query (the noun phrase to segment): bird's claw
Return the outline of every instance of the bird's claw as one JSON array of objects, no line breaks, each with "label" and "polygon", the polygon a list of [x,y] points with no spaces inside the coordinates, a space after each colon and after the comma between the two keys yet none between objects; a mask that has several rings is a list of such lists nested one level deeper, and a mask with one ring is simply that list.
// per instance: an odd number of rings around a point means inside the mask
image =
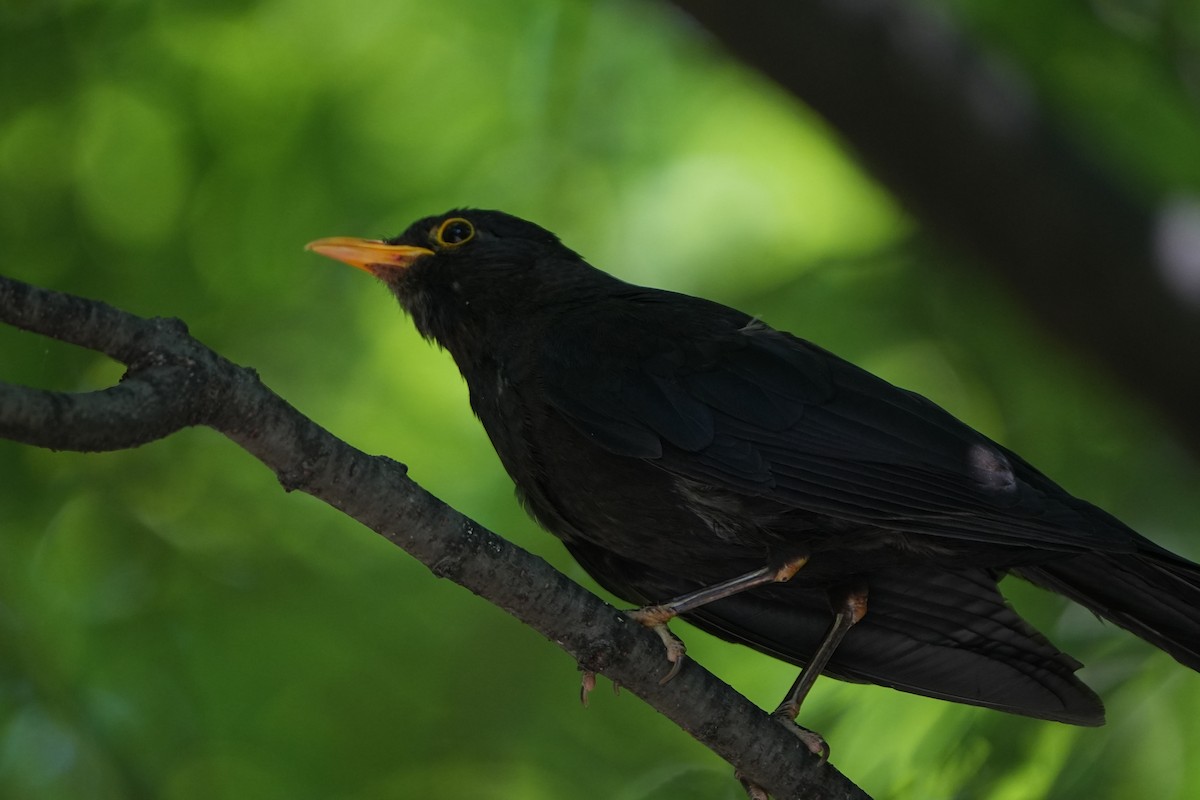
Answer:
[{"label": "bird's claw", "polygon": [[672,608],[661,605],[635,609],[625,612],[632,618],[658,635],[664,644],[667,659],[671,666],[670,670],[659,681],[660,685],[664,685],[672,680],[679,672],[684,662],[686,654],[686,645],[670,631],[667,622],[677,615]]},{"label": "bird's claw", "polygon": [[[830,748],[821,735],[799,725],[794,721],[795,715],[785,704],[770,715],[798,736],[812,754],[818,756],[822,764],[826,763],[830,754]],[[746,793],[749,800],[771,800],[768,792],[762,787],[755,783],[737,770],[734,777],[739,781]]]},{"label": "bird's claw", "polygon": [[818,733],[801,726],[794,721],[794,714],[789,716],[787,710],[782,707],[771,715],[797,735],[812,754],[818,756],[822,764],[828,760],[830,753],[830,747],[823,737]]},{"label": "bird's claw", "polygon": [[770,800],[770,796],[767,791],[743,775],[740,771],[736,771],[735,776],[745,791],[749,800]]},{"label": "bird's claw", "polygon": [[[588,669],[581,666],[580,670],[582,674],[580,694],[580,701],[585,709],[589,706],[590,695],[596,686],[598,673],[593,670]],[[620,696],[621,684],[615,680],[612,680],[611,683],[614,696]]]},{"label": "bird's claw", "polygon": [[589,696],[596,686],[596,673],[592,670],[581,668],[582,673],[580,695],[580,700],[583,707],[587,708],[589,704]]},{"label": "bird's claw", "polygon": [[659,681],[660,685],[664,685],[671,681],[679,672],[684,662],[686,654],[686,648],[683,642],[677,637],[664,625],[654,629],[663,641],[667,655],[667,659],[672,665],[668,672]]},{"label": "bird's claw", "polygon": [[821,764],[827,763],[830,755],[830,748],[828,744],[821,735],[813,731],[797,726],[795,731],[812,754],[817,755]]}]

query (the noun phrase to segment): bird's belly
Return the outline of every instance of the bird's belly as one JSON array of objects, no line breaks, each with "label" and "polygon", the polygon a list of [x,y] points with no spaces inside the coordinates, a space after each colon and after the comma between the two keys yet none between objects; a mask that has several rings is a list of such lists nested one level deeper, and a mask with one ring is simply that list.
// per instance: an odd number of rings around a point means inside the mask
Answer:
[{"label": "bird's belly", "polygon": [[[517,484],[527,508],[542,526],[566,542],[582,541],[639,563],[688,574],[711,572],[715,565],[733,562],[764,563],[772,550],[770,540],[749,516],[735,520],[698,509],[679,488],[671,475],[643,461],[613,457],[615,462],[589,457],[587,469],[577,471],[566,469],[549,474],[534,486]],[[557,479],[558,475],[572,475],[570,480]]]}]

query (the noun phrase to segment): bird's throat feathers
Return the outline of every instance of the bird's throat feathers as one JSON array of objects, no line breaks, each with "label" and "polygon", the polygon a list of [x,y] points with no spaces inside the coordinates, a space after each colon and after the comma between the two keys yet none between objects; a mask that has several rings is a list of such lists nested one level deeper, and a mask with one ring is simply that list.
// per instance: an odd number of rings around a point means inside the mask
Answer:
[{"label": "bird's throat feathers", "polygon": [[462,296],[460,289],[454,281],[437,280],[429,274],[432,270],[416,267],[396,276],[387,284],[422,337],[449,351],[459,363],[470,352],[479,350],[483,340],[482,323],[477,302],[474,309],[470,299]]},{"label": "bird's throat feathers", "polygon": [[551,324],[557,316],[629,286],[586,263],[579,255],[557,243],[538,252],[511,253],[498,246],[489,258],[458,259],[452,257],[421,259],[409,268],[390,275],[385,281],[422,336],[449,350],[461,367],[489,353],[545,333],[539,329]]},{"label": "bird's throat feathers", "polygon": [[[534,263],[482,263],[478,261],[455,263],[430,259],[398,274],[387,283],[421,335],[450,352],[463,370],[499,351],[527,340],[535,324],[554,318],[544,310],[554,304],[554,281],[546,281],[547,266]],[[570,265],[553,265],[571,271]]]}]

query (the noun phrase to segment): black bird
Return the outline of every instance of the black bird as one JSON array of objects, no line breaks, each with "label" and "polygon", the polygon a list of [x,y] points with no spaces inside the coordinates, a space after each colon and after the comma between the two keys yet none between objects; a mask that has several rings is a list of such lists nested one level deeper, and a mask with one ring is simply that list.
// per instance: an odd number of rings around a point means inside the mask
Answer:
[{"label": "black bird", "polygon": [[924,397],[891,385],[822,349],[733,309],[699,298],[629,284],[594,268],[536,224],[495,211],[457,210],[420,220],[393,240],[321,239],[309,248],[367,271],[385,281],[422,334],[450,351],[467,383],[472,404],[528,510],[607,590],[643,607],[635,615],[652,627],[679,613],[702,629],[807,669],[779,711],[791,718],[817,673],[1070,724],[1101,725],[1105,716],[1101,700],[1073,674],[1080,666],[1009,608],[996,585],[1006,572],[1062,594],[1200,671],[1200,567],[1148,541],[1104,511],[1067,493],[1022,458],[969,427]]}]

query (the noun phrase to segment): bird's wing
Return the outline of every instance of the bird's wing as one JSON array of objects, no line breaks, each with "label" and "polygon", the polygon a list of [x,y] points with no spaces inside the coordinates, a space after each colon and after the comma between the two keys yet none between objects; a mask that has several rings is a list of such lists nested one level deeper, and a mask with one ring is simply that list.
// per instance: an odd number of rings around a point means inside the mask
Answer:
[{"label": "bird's wing", "polygon": [[[583,324],[565,324],[542,356],[541,371],[549,404],[580,432],[611,453],[645,459],[705,489],[768,498],[785,506],[842,520],[912,533],[1039,548],[1132,550],[1131,533],[1097,509],[1070,496],[1025,462],[921,396],[896,387],[811,344],[733,315],[721,306],[706,306],[708,328],[698,330],[692,320],[706,316],[681,314],[676,326],[668,319],[649,324],[643,314],[626,312],[621,329],[608,331],[609,341]],[[674,310],[673,304],[662,303],[656,315]],[[714,318],[712,307],[729,313]]]},{"label": "bird's wing", "polygon": [[[1074,673],[1082,665],[1059,650],[1007,605],[990,575],[979,569],[952,571],[907,566],[901,571],[883,569],[871,575],[869,611],[849,632],[832,657],[825,673],[843,680],[871,683],[930,697],[1079,725],[1101,725],[1104,720],[1103,703]],[[810,657],[828,624],[828,611],[820,596],[799,603],[794,595],[807,591],[798,585],[780,587],[772,594],[745,593],[697,610],[687,619],[721,638],[738,642],[801,666]]]},{"label": "bird's wing", "polygon": [[[1105,718],[1102,703],[1074,674],[1081,664],[1062,652],[1017,615],[999,593],[993,575],[982,569],[943,570],[917,565],[877,570],[871,577],[868,613],[850,629],[823,673],[842,680],[877,684],[916,694],[1074,724],[1099,726]],[[798,666],[806,665],[825,635],[832,620],[826,590],[793,582],[740,593],[684,613],[685,620],[723,639],[745,645]],[[632,601],[649,603],[696,589],[698,584],[583,542],[568,542],[570,553],[607,589]]]}]

